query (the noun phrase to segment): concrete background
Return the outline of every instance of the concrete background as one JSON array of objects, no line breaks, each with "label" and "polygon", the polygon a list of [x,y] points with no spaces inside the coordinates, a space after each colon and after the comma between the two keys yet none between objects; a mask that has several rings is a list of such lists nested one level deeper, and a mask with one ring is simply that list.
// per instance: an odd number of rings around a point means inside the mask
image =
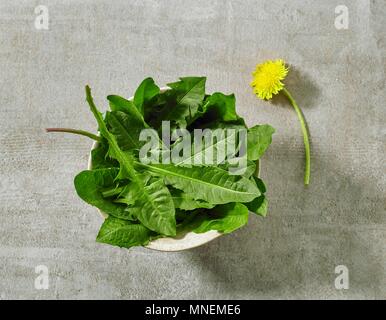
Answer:
[{"label": "concrete background", "polygon": [[[0,8],[0,299],[70,299],[203,298],[265,298],[274,299],[335,298],[386,299],[385,135],[386,6],[384,0],[263,1],[49,1],[21,1],[1,0]],[[94,243],[102,219],[95,209],[82,202],[74,192],[73,176],[86,167],[91,142],[85,138],[44,133],[44,127],[61,126],[95,130],[96,126],[84,99],[84,84],[91,84],[98,106],[106,108],[105,96],[112,93],[130,96],[143,77],[152,76],[161,85],[186,75],[207,75],[209,91],[235,92],[238,110],[250,124],[269,123],[277,129],[272,146],[263,159],[262,174],[269,188],[270,212],[266,219],[251,216],[249,225],[235,233],[188,252],[166,254],[141,248],[126,250]],[[266,59],[283,58],[293,66],[286,84],[301,106],[309,124],[312,137],[312,181],[308,189],[303,186],[303,149],[301,132],[294,112],[281,97],[269,103],[256,100],[248,86],[255,64]],[[50,273],[49,290],[36,290],[34,286],[36,265],[47,265]],[[343,3],[349,8],[349,30],[337,30],[334,25],[335,7]],[[349,269],[350,290],[335,290],[335,267],[342,264]],[[34,8],[41,3],[49,8],[49,30],[36,30]]]}]

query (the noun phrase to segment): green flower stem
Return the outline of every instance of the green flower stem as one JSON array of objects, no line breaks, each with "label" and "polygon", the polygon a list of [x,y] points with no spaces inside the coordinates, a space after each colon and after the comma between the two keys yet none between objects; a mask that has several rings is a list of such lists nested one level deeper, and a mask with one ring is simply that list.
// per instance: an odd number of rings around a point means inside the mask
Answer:
[{"label": "green flower stem", "polygon": [[311,161],[310,156],[310,149],[309,136],[307,128],[303,114],[301,110],[292,96],[289,91],[285,88],[281,89],[287,97],[294,108],[297,114],[298,118],[300,122],[301,128],[303,134],[303,138],[305,150],[305,156],[306,164],[305,162],[304,184],[308,186],[310,179],[310,170],[311,166],[310,161]]},{"label": "green flower stem", "polygon": [[101,141],[101,138],[98,136],[92,133],[82,130],[73,129],[65,128],[46,128],[46,132],[63,132],[75,134],[82,135],[90,138],[97,141]]}]

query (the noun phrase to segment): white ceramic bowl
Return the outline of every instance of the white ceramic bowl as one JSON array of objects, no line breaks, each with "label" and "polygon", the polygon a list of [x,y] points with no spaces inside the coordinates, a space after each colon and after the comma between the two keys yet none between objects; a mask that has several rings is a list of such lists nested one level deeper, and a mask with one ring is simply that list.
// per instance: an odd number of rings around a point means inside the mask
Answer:
[{"label": "white ceramic bowl", "polygon": [[[146,247],[147,248],[156,250],[161,251],[169,252],[180,251],[189,249],[197,247],[207,243],[221,236],[223,233],[213,230],[207,232],[198,234],[198,233],[184,231],[177,234],[176,237],[166,237],[157,239],[150,242]],[[90,153],[88,163],[88,169],[91,170],[92,168],[91,151]],[[95,141],[92,146],[92,149],[96,148],[99,143]],[[107,214],[99,210],[102,216],[106,219]],[[169,88],[165,87],[160,90],[164,91]],[[129,100],[133,99],[132,96]]]}]

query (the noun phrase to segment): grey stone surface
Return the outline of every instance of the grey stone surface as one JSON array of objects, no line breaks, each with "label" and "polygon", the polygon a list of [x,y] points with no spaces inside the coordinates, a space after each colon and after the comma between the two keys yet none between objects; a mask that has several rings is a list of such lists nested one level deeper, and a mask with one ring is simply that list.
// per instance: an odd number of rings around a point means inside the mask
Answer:
[{"label": "grey stone surface", "polygon": [[[50,21],[49,30],[36,30],[34,8],[41,2],[1,0],[0,8],[0,299],[71,299],[202,298],[297,298],[386,299],[386,235],[385,194],[386,107],[385,80],[386,56],[386,8],[384,0],[220,1],[43,1],[49,10]],[[270,214],[264,219],[252,216],[247,227],[202,247],[186,252],[166,254],[137,247],[129,251],[95,243],[95,237],[102,220],[95,209],[85,204],[76,196],[73,185],[73,175],[86,167],[91,141],[74,136],[46,134],[42,128],[55,126],[74,127],[95,130],[95,123],[84,100],[84,84],[91,84],[98,105],[106,109],[105,95],[113,93],[129,96],[144,77],[152,75],[161,86],[184,75],[207,75],[209,91],[235,92],[237,99],[237,108],[250,124],[270,123],[277,129],[272,146],[263,159],[262,174],[269,188]],[[312,137],[312,181],[308,189],[302,185],[303,165],[302,137],[295,113],[280,96],[271,104],[256,100],[248,86],[255,64],[269,58],[283,58],[293,66],[286,84],[304,110]],[[335,290],[335,265],[348,266],[350,278],[350,290]],[[338,30],[334,27],[335,7],[344,3],[349,9],[349,30]],[[34,286],[36,265],[46,265],[50,272],[49,290],[36,290]]]}]

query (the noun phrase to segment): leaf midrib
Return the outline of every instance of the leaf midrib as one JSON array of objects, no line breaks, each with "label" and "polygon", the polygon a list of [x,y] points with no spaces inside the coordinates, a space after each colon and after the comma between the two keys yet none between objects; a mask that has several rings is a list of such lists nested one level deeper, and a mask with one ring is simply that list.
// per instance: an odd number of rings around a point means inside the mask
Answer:
[{"label": "leaf midrib", "polygon": [[236,191],[238,190],[229,189],[219,185],[210,183],[205,181],[194,178],[184,175],[183,175],[170,171],[157,167],[136,162],[142,166],[146,166],[150,170],[167,173],[167,174],[176,176],[182,178],[198,182],[198,183],[206,185],[220,189],[222,189],[228,192],[232,192],[237,194],[250,195],[255,195],[255,193]]}]

